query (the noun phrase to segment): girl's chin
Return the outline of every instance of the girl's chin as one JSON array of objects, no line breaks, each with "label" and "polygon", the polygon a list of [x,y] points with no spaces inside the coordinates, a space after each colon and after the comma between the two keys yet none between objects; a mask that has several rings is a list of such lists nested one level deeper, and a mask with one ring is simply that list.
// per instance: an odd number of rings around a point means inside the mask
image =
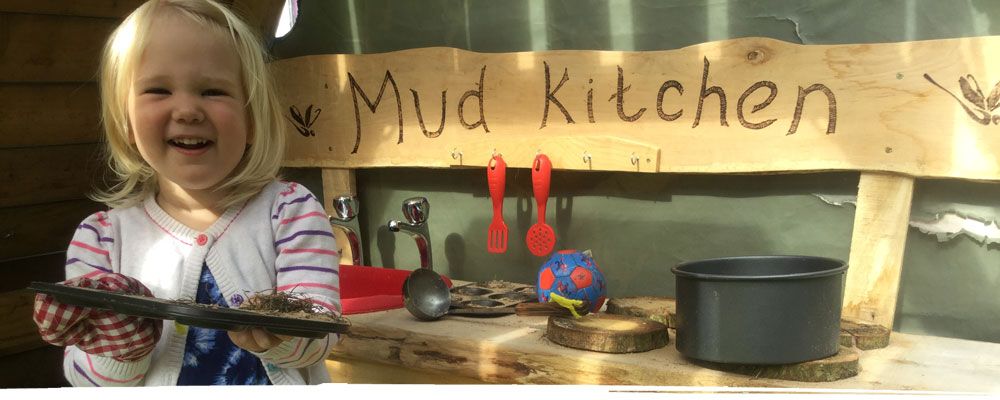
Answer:
[{"label": "girl's chin", "polygon": [[168,180],[177,188],[187,191],[207,191],[212,190],[218,186],[222,182],[224,177],[180,177],[182,178]]}]

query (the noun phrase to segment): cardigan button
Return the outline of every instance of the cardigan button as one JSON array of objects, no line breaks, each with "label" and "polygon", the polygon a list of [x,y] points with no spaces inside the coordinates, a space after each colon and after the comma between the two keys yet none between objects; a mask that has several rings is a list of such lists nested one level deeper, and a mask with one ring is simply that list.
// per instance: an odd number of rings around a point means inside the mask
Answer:
[{"label": "cardigan button", "polygon": [[203,234],[199,234],[196,239],[196,243],[200,246],[204,246],[208,242],[208,238],[207,235]]}]

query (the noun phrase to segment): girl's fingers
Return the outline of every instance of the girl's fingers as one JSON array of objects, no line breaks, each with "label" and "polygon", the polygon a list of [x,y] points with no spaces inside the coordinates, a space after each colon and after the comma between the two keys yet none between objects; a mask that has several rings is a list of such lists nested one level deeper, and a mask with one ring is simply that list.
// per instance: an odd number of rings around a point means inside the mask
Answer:
[{"label": "girl's fingers", "polygon": [[228,334],[232,342],[239,347],[252,352],[262,352],[266,350],[256,343],[253,336],[252,330],[237,331],[228,331]]},{"label": "girl's fingers", "polygon": [[253,328],[251,331],[255,341],[258,345],[266,349],[272,348],[276,346],[282,342],[282,339],[281,339],[267,331],[263,329],[257,328]]}]

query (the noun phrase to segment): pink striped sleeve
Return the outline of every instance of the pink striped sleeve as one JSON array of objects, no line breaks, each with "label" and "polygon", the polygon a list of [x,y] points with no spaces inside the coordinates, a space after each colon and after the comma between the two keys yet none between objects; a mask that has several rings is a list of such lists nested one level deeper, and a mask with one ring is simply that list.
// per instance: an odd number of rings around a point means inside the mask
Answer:
[{"label": "pink striped sleeve", "polygon": [[[319,308],[337,315],[341,313],[339,269],[340,254],[326,213],[321,204],[307,188],[295,183],[287,183],[276,197],[272,210],[272,224],[275,234],[277,283],[276,290],[302,294]],[[337,334],[320,339],[293,338],[258,356],[271,363],[283,368],[301,368],[321,362],[340,338]]]},{"label": "pink striped sleeve", "polygon": [[111,253],[115,244],[114,228],[106,212],[101,211],[91,215],[84,219],[76,228],[72,239],[69,244],[66,255],[66,279],[102,272],[114,272]]}]

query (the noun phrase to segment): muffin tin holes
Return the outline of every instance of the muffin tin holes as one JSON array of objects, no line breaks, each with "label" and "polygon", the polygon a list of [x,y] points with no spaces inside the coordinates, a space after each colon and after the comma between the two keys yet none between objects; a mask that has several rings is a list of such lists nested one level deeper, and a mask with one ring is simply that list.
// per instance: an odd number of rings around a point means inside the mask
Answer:
[{"label": "muffin tin holes", "polygon": [[485,288],[477,287],[471,287],[465,286],[467,287],[460,287],[453,290],[454,293],[463,295],[472,296],[480,296],[493,292],[490,290]]},{"label": "muffin tin holes", "polygon": [[460,302],[459,306],[463,307],[476,308],[492,308],[504,306],[503,302],[492,300],[471,300],[469,301]]},{"label": "muffin tin holes", "polygon": [[512,307],[519,303],[537,301],[534,286],[526,284],[497,280],[485,282],[479,282],[451,289],[451,298],[453,306],[460,307],[501,308]]},{"label": "muffin tin holes", "polygon": [[503,301],[516,301],[520,302],[532,300],[534,297],[533,295],[525,293],[519,293],[516,292],[512,293],[502,293],[494,294],[487,296],[490,299],[498,300]]}]

